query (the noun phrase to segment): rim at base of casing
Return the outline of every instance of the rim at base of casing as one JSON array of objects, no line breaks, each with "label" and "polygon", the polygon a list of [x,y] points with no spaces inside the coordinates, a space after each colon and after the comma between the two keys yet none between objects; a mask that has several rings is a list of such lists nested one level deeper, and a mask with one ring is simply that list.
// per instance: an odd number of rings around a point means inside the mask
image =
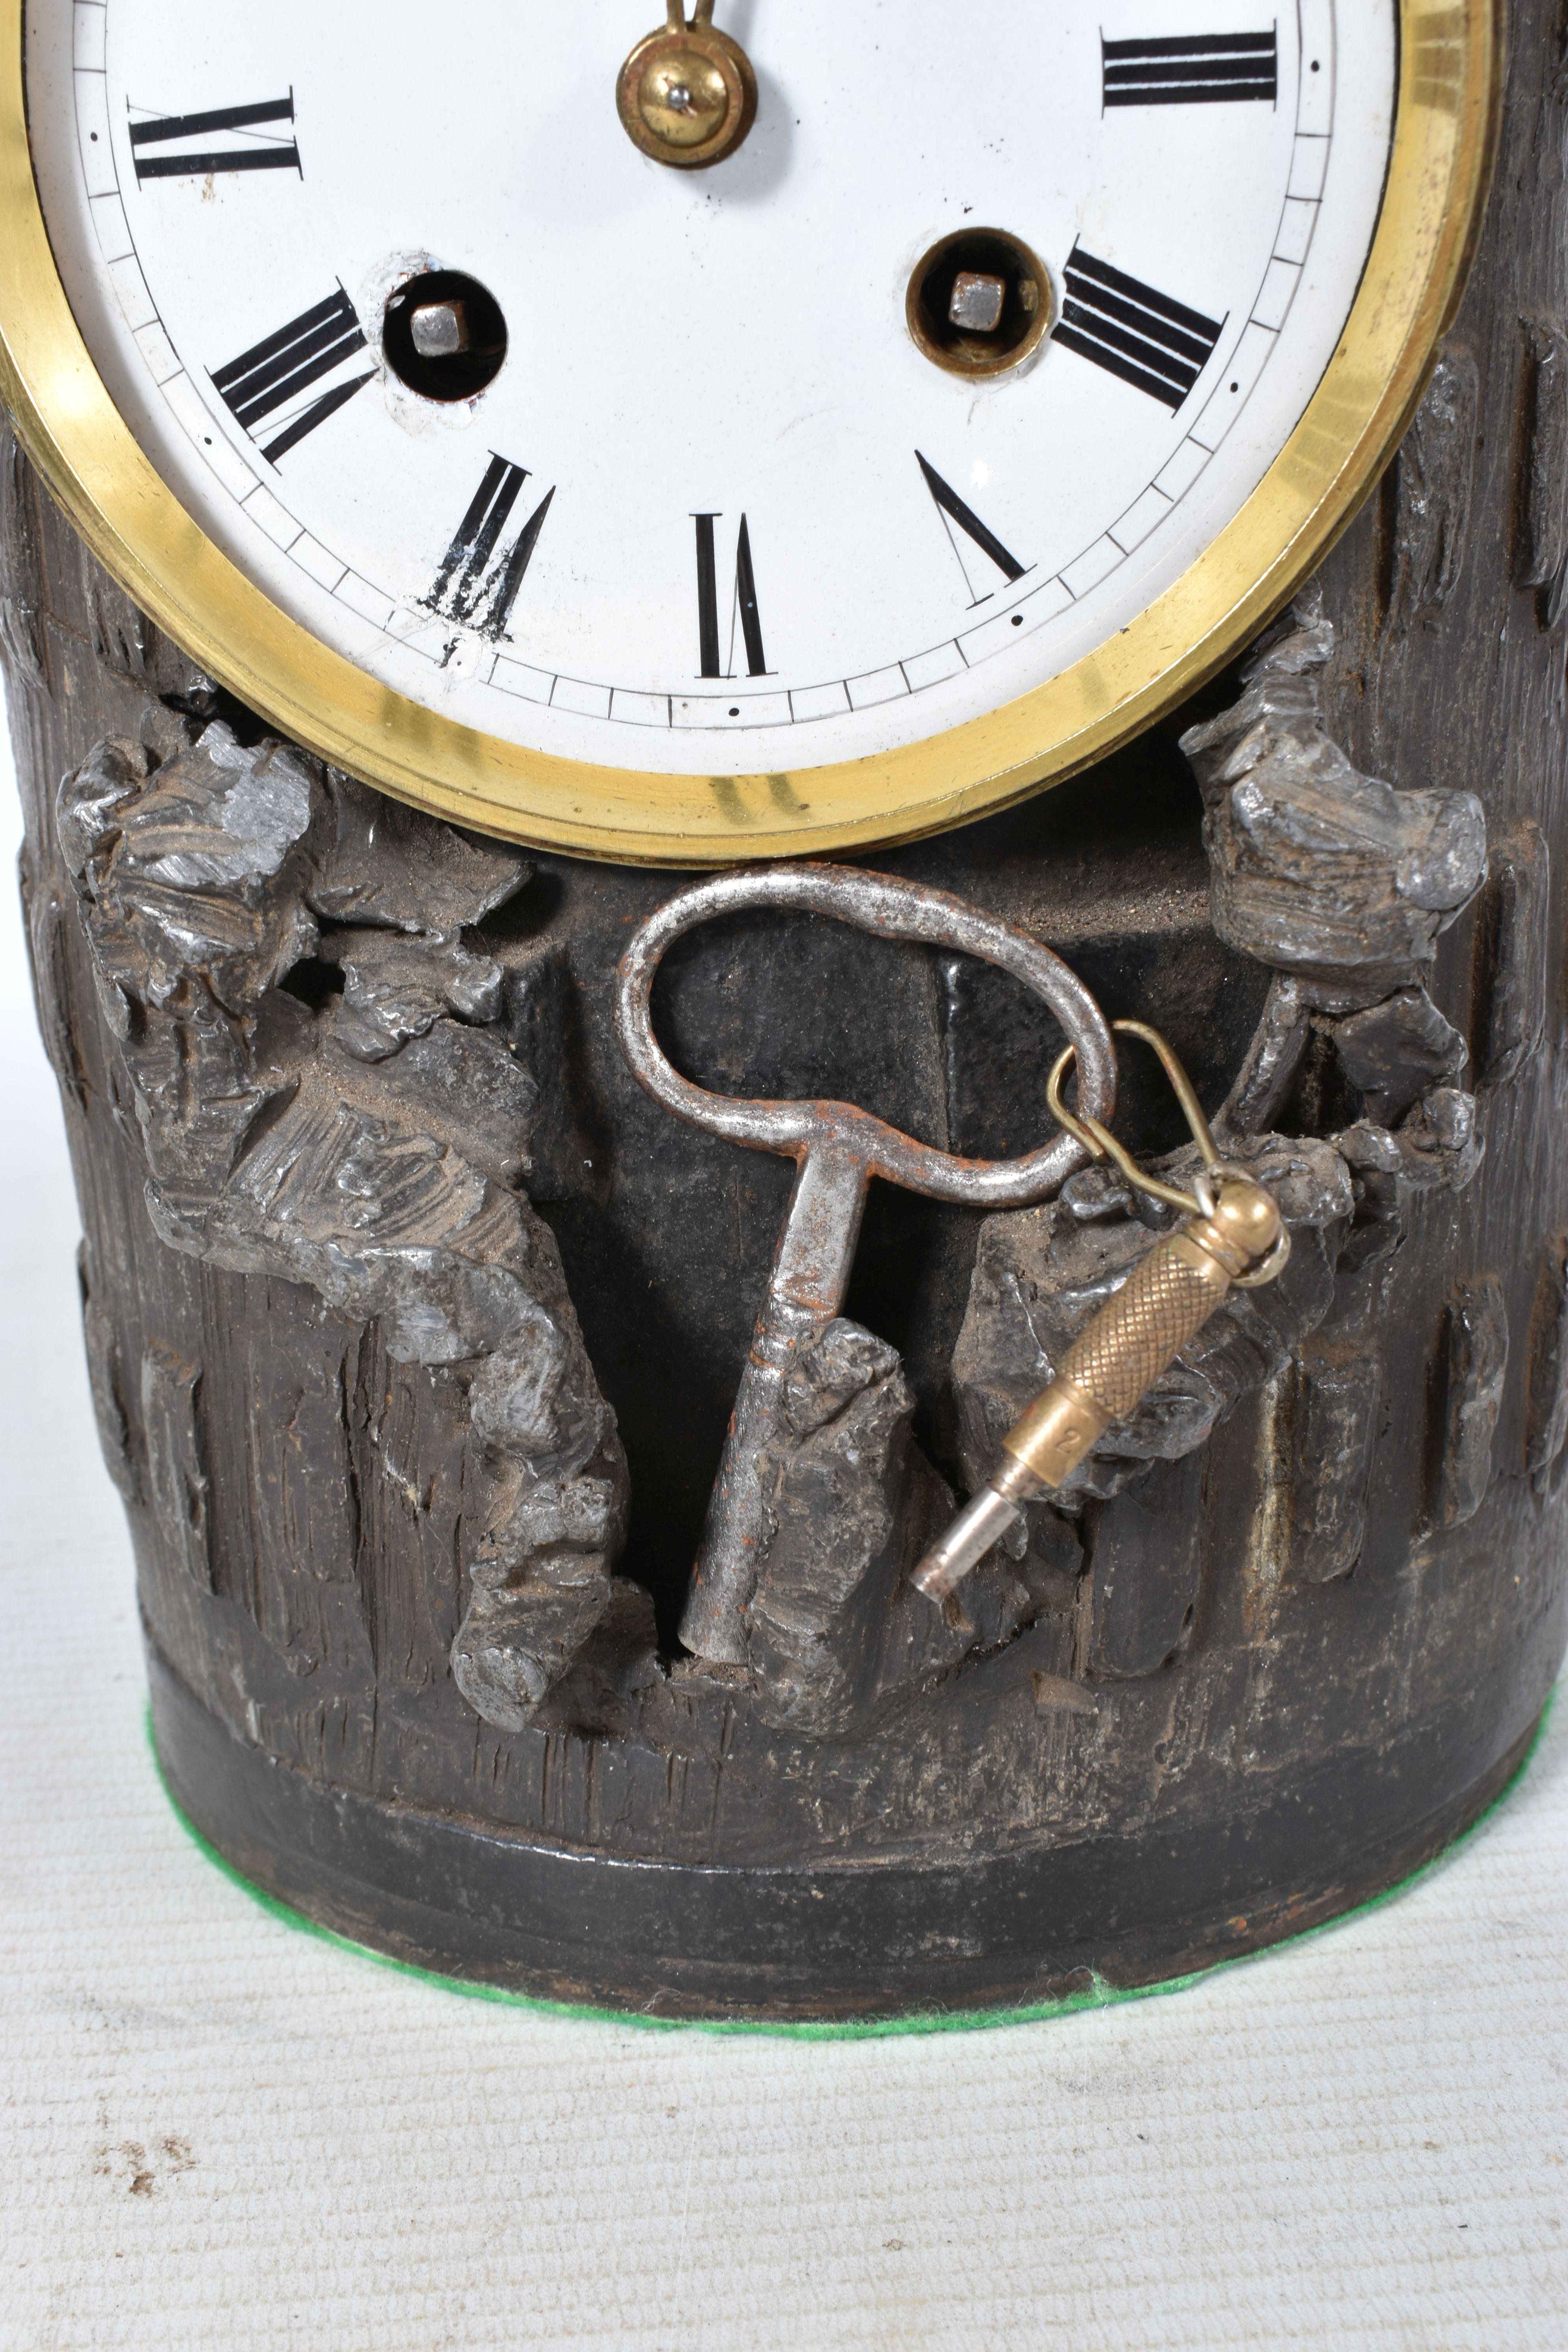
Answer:
[{"label": "rim at base of casing", "polygon": [[1127,1990],[1182,1976],[1290,1937],[1361,1905],[1418,1869],[1479,1817],[1517,1771],[1535,1734],[1541,1702],[1516,1726],[1501,1692],[1480,1685],[1465,1705],[1384,1747],[1340,1753],[1248,1810],[1205,1822],[984,1853],[955,1864],[885,1858],[771,1866],[660,1862],[574,1849],[320,1782],[236,1738],[149,1644],[153,1733],[170,1792],[192,1826],[250,1885],[335,1934],[420,1969],[554,2002],[703,2021],[814,2021],[1014,2010],[1079,1996],[1094,1985]]}]

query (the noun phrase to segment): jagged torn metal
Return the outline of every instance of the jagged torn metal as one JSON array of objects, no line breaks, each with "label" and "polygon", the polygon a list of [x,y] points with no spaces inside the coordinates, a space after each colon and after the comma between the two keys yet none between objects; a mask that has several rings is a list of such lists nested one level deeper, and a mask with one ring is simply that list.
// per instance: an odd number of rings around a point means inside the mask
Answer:
[{"label": "jagged torn metal", "polygon": [[479,1714],[504,1729],[523,1727],[608,1614],[651,1654],[651,1604],[612,1575],[625,1532],[628,1476],[614,1419],[589,1364],[553,1237],[519,1187],[541,1089],[499,1034],[504,973],[466,934],[529,880],[527,859],[386,801],[269,739],[247,747],[216,721],[160,768],[132,742],[105,740],[59,788],[59,827],[118,1058],[115,1078],[122,1128],[145,1163],[151,1222],[168,1245],[226,1269],[304,1282],[346,1318],[378,1321],[395,1360],[453,1370],[467,1402],[482,1506],[469,1558],[468,1604],[451,1654],[456,1681]]},{"label": "jagged torn metal", "polygon": [[[1473,1097],[1459,1087],[1467,1048],[1426,993],[1437,939],[1479,891],[1487,875],[1485,814],[1474,793],[1433,789],[1403,791],[1361,773],[1327,730],[1320,697],[1334,636],[1314,584],[1262,642],[1244,673],[1240,701],[1181,739],[1204,795],[1213,927],[1226,943],[1275,969],[1271,993],[1232,1093],[1215,1122],[1224,1150],[1276,1189],[1295,1245],[1285,1276],[1269,1290],[1235,1294],[1124,1423],[1110,1428],[1069,1483],[1068,1499],[1112,1496],[1159,1462],[1192,1453],[1242,1397],[1278,1377],[1331,1314],[1341,1264],[1369,1265],[1396,1248],[1410,1192],[1467,1185],[1481,1161]],[[989,1476],[1000,1440],[1090,1316],[1155,1243],[1121,1181],[1095,1170],[1070,1181],[1055,1204],[992,1217],[983,1229],[970,1302],[952,1362],[961,1451],[972,1484]],[[1333,1061],[1364,1114],[1328,1137],[1272,1134],[1313,1050]],[[1191,1155],[1176,1154],[1163,1170],[1178,1182]]]}]

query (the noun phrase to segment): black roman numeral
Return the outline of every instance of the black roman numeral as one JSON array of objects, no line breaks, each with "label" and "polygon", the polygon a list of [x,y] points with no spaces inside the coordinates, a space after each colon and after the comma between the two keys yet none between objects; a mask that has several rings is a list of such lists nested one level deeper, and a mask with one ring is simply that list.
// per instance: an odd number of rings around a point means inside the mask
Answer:
[{"label": "black roman numeral", "polygon": [[1089,255],[1076,244],[1065,268],[1066,297],[1052,340],[1176,411],[1190,394],[1225,325],[1175,301]]},{"label": "black roman numeral", "polygon": [[1101,41],[1103,108],[1264,100],[1275,104],[1278,93],[1277,29],[1271,26],[1266,32]]},{"label": "black roman numeral", "polygon": [[494,641],[506,638],[510,614],[555,492],[547,491],[507,551],[499,552],[500,540],[530,471],[492,453],[480,485],[438,567],[430,593],[422,600],[428,609],[473,627]]},{"label": "black roman numeral", "polygon": [[956,541],[952,539],[951,525],[955,524],[999,570],[1010,583],[1024,576],[1026,570],[918,450],[914,452],[928,488],[948,531],[949,540],[974,602],[987,601],[985,597],[974,598],[973,586]]},{"label": "black roman numeral", "polygon": [[223,131],[230,131],[295,120],[291,89],[287,98],[132,123],[129,131],[138,184],[155,178],[282,169],[302,170],[298,146],[292,139],[265,138],[250,145],[228,148],[202,147],[166,154],[144,154],[145,149]]},{"label": "black roman numeral", "polygon": [[[239,423],[254,436],[254,426],[366,345],[353,306],[341,286],[337,292],[214,373],[211,379]],[[288,421],[281,434],[262,447],[262,456],[274,464],[373,379],[374,368],[333,387]]]},{"label": "black roman numeral", "polygon": [[[700,676],[716,678],[733,674],[721,660],[720,630],[714,524],[720,518],[718,513],[701,512],[695,514]],[[747,516],[742,515],[738,530],[732,614],[738,613],[749,675],[755,677],[767,674]],[[731,658],[733,655],[733,630],[731,626]]]}]

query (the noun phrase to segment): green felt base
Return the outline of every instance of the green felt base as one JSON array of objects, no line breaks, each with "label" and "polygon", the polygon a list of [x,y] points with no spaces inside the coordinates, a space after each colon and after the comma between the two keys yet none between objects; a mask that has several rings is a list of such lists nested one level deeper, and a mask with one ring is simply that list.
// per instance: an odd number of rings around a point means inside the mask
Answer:
[{"label": "green felt base", "polygon": [[935,2012],[883,2019],[815,2021],[667,2017],[550,2000],[428,1970],[339,1934],[279,1900],[241,1874],[192,1822],[172,1790],[159,1757],[149,1706],[143,1719],[154,1769],[175,1818],[203,1856],[257,1905],[289,1927],[384,1969],[390,1969],[460,1997],[517,2008],[534,2014],[643,2030],[831,2042],[966,2032],[1033,2023],[1183,1990],[1224,1970],[1258,1966],[1281,1950],[1333,1933],[1397,1898],[1441,1868],[1478,1832],[1518,1787],[1540,1746],[1555,1701],[1555,1692],[1543,1707],[1518,1766],[1490,1803],[1436,1854],[1398,1881],[1338,1915],[1252,1952],[1223,1957],[1201,1969],[1132,1987],[1113,1987],[1098,1979],[1085,1990],[1054,2000],[1009,2008]]}]

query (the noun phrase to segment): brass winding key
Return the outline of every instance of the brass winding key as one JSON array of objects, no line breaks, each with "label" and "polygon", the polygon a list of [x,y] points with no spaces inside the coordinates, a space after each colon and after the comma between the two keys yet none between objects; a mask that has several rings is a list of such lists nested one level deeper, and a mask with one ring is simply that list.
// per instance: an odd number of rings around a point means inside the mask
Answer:
[{"label": "brass winding key", "polygon": [[1256,1287],[1275,1279],[1289,1257],[1289,1237],[1273,1196],[1245,1171],[1223,1160],[1185,1072],[1163,1037],[1147,1024],[1119,1019],[1112,1028],[1142,1038],[1157,1052],[1186,1115],[1204,1163],[1191,1193],[1146,1175],[1097,1117],[1067,1111],[1059,1091],[1075,1054],[1069,1045],[1052,1071],[1047,1094],[1055,1118],[1099,1160],[1110,1160],[1131,1184],[1184,1213],[1185,1222],[1144,1257],[1073,1343],[1058,1369],[1003,1441],[1004,1462],[915,1570],[911,1581],[933,1601],[942,1604],[1009,1527],[1022,1503],[1062,1484],[1110,1425],[1131,1412],[1182,1348],[1200,1331],[1234,1287]]}]

